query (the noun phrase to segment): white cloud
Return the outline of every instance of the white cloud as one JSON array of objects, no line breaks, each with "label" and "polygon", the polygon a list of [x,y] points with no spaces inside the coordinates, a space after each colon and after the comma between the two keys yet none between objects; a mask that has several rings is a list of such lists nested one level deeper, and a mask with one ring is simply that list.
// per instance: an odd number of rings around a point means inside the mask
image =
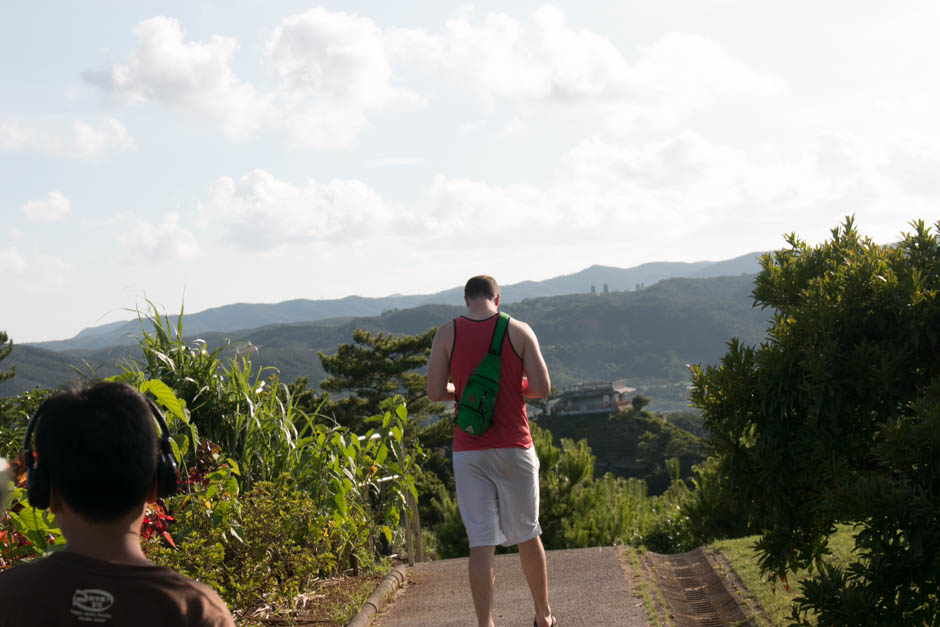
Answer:
[{"label": "white cloud", "polygon": [[290,16],[274,29],[266,45],[265,60],[278,81],[276,89],[265,92],[238,77],[230,64],[238,45],[234,38],[214,35],[207,41],[186,41],[179,20],[158,16],[140,22],[132,31],[139,42],[125,63],[115,64],[109,70],[84,72],[87,82],[122,96],[129,103],[158,102],[214,120],[231,137],[242,138],[260,130],[283,130],[291,144],[321,148],[348,148],[368,123],[366,113],[392,106],[422,104],[422,97],[391,85],[392,69],[382,31],[369,18],[321,9],[312,9],[302,14]]},{"label": "white cloud", "polygon": [[180,225],[180,214],[173,212],[165,215],[161,223],[155,224],[135,216],[124,216],[120,221],[130,221],[130,226],[117,237],[130,260],[142,260],[187,259],[196,257],[201,253],[197,238],[188,230]]},{"label": "white cloud", "polygon": [[460,79],[467,77],[480,89],[485,98],[515,100],[557,100],[561,101],[602,98],[619,91],[623,73],[630,70],[622,55],[608,39],[586,30],[576,31],[569,28],[561,9],[545,6],[536,11],[531,22],[523,22],[505,13],[490,13],[478,22],[472,9],[465,9],[454,19],[447,22],[440,35],[412,31],[399,33],[399,46],[402,51],[439,64]]},{"label": "white cloud", "polygon": [[650,46],[643,48],[622,86],[622,96],[617,103],[627,105],[627,110],[619,113],[619,123],[629,125],[639,122],[648,122],[661,126],[676,125],[691,112],[724,102],[735,103],[743,100],[768,99],[785,93],[784,83],[779,79],[762,75],[732,57],[715,42],[697,34],[669,33]]},{"label": "white cloud", "polygon": [[113,151],[124,152],[132,149],[134,144],[125,127],[121,122],[112,118],[104,118],[97,128],[83,121],[75,121],[72,126],[73,134],[71,145],[71,152],[77,158],[91,158],[103,153]]},{"label": "white cloud", "polygon": [[538,102],[605,110],[623,127],[638,123],[672,125],[691,111],[730,99],[764,98],[780,94],[784,88],[780,80],[759,74],[727,54],[718,44],[700,35],[673,33],[640,50],[636,59],[630,62],[610,39],[589,30],[570,27],[562,10],[544,5],[526,22],[503,13],[491,13],[478,20],[472,9],[466,9],[446,24],[440,35],[407,30],[396,32],[397,53],[440,65],[451,77],[474,86],[486,101]]},{"label": "white cloud", "polygon": [[71,212],[71,201],[64,195],[57,191],[51,191],[45,200],[32,200],[26,203],[23,209],[31,221],[36,222],[50,223],[59,221],[65,218]]},{"label": "white cloud", "polygon": [[208,42],[186,42],[178,19],[157,16],[138,23],[132,31],[139,43],[125,63],[113,65],[108,71],[86,71],[83,75],[88,82],[119,95],[131,103],[156,101],[187,111],[192,111],[215,121],[232,137],[243,137],[259,128],[268,114],[268,98],[258,94],[253,86],[240,80],[229,65],[230,58],[239,46],[234,38],[213,35]]},{"label": "white cloud", "polygon": [[114,118],[106,117],[96,126],[80,119],[73,122],[67,131],[57,123],[46,120],[31,120],[27,121],[11,120],[0,122],[0,150],[30,150],[46,154],[80,160],[91,159],[110,152],[126,152],[134,149],[134,143],[124,124]]},{"label": "white cloud", "polygon": [[909,164],[919,160],[923,174],[936,163],[934,152],[902,153],[887,142],[873,142],[852,136],[824,134],[798,154],[765,156],[709,142],[700,135],[688,132],[637,146],[595,138],[583,141],[566,155],[548,184],[538,187],[525,184],[492,185],[482,181],[437,177],[429,187],[422,213],[423,230],[413,234],[443,248],[455,241],[467,246],[517,241],[519,237],[549,245],[610,246],[620,242],[628,249],[637,237],[656,242],[657,258],[688,259],[690,249],[735,250],[746,241],[751,248],[780,245],[784,233],[796,231],[808,239],[821,239],[848,214],[856,214],[861,227],[881,241],[890,241],[911,218],[930,218],[940,197],[940,185],[927,186],[921,175],[911,182],[892,169],[892,163],[905,158],[904,172],[917,172]]},{"label": "white cloud", "polygon": [[[400,106],[421,106],[427,97],[394,84],[397,72],[414,68],[436,68],[448,78],[470,88],[486,102],[549,103],[604,112],[618,127],[633,128],[636,124],[670,126],[694,110],[725,101],[769,97],[783,92],[781,81],[758,74],[727,54],[717,43],[698,35],[672,33],[640,51],[635,60],[628,60],[610,39],[587,29],[570,27],[561,9],[543,5],[526,21],[498,12],[479,17],[470,9],[463,10],[438,32],[380,27],[369,17],[317,8],[283,19],[266,42],[264,59],[276,80],[276,87],[263,92],[237,76],[230,63],[238,45],[234,38],[214,35],[207,41],[186,41],[178,20],[157,16],[139,23],[132,31],[139,42],[126,61],[107,70],[84,72],[86,80],[131,102],[159,102],[215,120],[231,137],[242,137],[259,130],[282,130],[291,144],[324,149],[349,148],[368,125],[370,113]],[[432,79],[421,84],[431,94]],[[519,130],[514,126],[502,130],[503,135]]]},{"label": "white cloud", "polygon": [[228,240],[245,249],[267,250],[289,245],[346,241],[383,234],[395,222],[408,219],[406,214],[391,206],[366,184],[357,180],[333,180],[324,184],[311,179],[301,186],[278,179],[264,170],[256,169],[237,180],[223,176],[210,188],[207,201],[198,205],[201,225],[215,230],[224,229]]},{"label": "white cloud", "polygon": [[349,146],[367,123],[366,112],[392,106],[421,104],[425,101],[418,95],[392,85],[392,67],[384,32],[370,19],[341,12],[331,12],[321,8],[313,8],[302,14],[288,17],[276,28],[267,44],[268,59],[281,82],[277,100],[292,142],[302,145],[330,148]]},{"label": "white cloud", "polygon": [[16,247],[12,247],[5,249],[0,249],[0,272],[7,273],[22,273],[26,267],[26,261]]}]

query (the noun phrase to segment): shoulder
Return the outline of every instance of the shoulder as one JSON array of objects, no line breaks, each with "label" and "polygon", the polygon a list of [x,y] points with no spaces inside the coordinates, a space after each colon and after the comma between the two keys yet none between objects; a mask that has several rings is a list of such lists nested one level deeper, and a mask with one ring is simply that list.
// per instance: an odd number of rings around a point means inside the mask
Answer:
[{"label": "shoulder", "polygon": [[164,581],[168,590],[175,599],[177,604],[181,605],[186,616],[187,624],[205,626],[225,626],[234,625],[231,615],[226,605],[217,592],[207,585],[180,574],[169,568],[161,568],[161,577]]},{"label": "shoulder", "polygon": [[43,579],[50,570],[51,559],[46,557],[17,565],[0,572],[0,606],[4,605],[2,601],[11,598],[20,590],[27,589],[35,582]]},{"label": "shoulder", "polygon": [[438,327],[434,337],[435,342],[449,344],[455,334],[456,322],[454,318],[443,323]]},{"label": "shoulder", "polygon": [[50,557],[44,557],[26,563],[22,563],[0,572],[0,627],[29,624],[30,619],[35,621],[37,604],[48,603],[50,584],[58,575],[56,565]]},{"label": "shoulder", "polygon": [[526,347],[531,344],[535,337],[530,325],[516,318],[510,317],[508,332],[509,338],[513,346],[521,358],[526,354]]},{"label": "shoulder", "polygon": [[510,332],[515,332],[513,334],[528,337],[534,337],[534,333],[529,324],[510,316],[509,327]]},{"label": "shoulder", "polygon": [[58,571],[55,556],[59,554],[53,553],[52,555],[16,565],[0,572],[0,596],[6,595],[12,590],[16,590],[24,586],[29,586],[35,581],[40,580],[49,573]]},{"label": "shoulder", "polygon": [[510,316],[510,328],[515,328],[525,330],[531,332],[531,328],[529,324],[525,322],[514,317]]},{"label": "shoulder", "polygon": [[448,332],[452,333],[456,323],[456,319],[450,319],[438,326],[437,333]]}]

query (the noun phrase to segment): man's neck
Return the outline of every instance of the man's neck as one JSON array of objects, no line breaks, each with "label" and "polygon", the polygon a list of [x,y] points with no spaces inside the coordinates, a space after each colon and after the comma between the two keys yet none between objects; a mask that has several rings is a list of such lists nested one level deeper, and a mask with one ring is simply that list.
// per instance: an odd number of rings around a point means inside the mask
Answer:
[{"label": "man's neck", "polygon": [[103,561],[126,564],[150,564],[141,548],[139,531],[143,517],[143,511],[130,513],[116,520],[103,523],[91,523],[80,516],[66,506],[57,508],[55,514],[66,540],[65,550]]},{"label": "man's neck", "polygon": [[140,536],[129,532],[119,538],[82,535],[68,538],[64,550],[103,561],[122,564],[143,565],[150,565],[151,563],[144,554],[140,546]]},{"label": "man's neck", "polygon": [[498,313],[498,308],[492,300],[479,299],[479,300],[468,303],[465,316],[474,320],[482,320],[493,316]]}]

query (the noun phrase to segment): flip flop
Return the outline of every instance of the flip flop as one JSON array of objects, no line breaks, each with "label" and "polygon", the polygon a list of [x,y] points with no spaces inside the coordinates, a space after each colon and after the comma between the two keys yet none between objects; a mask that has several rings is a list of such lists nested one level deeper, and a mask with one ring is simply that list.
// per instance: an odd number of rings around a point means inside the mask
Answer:
[{"label": "flip flop", "polygon": [[[556,617],[552,614],[551,620],[550,627],[555,627],[557,626],[557,622]],[[533,627],[538,627],[538,625],[537,620],[533,620]]]}]

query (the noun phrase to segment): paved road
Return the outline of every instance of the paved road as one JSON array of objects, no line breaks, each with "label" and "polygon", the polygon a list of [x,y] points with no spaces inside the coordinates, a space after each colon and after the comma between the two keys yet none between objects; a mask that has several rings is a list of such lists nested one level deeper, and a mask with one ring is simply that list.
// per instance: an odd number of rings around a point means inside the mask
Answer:
[{"label": "paved road", "polygon": [[[631,586],[631,568],[624,568],[620,548],[616,547],[547,551],[550,600],[560,627],[613,625],[627,627],[644,627],[649,624],[640,598],[634,595]],[[421,563],[410,569],[406,584],[389,604],[373,620],[372,625],[384,627],[475,627],[476,623],[467,576],[467,558]],[[494,604],[494,621],[497,626],[531,626],[534,612],[530,594],[520,567],[518,556],[509,554],[496,556],[496,588]]]}]

